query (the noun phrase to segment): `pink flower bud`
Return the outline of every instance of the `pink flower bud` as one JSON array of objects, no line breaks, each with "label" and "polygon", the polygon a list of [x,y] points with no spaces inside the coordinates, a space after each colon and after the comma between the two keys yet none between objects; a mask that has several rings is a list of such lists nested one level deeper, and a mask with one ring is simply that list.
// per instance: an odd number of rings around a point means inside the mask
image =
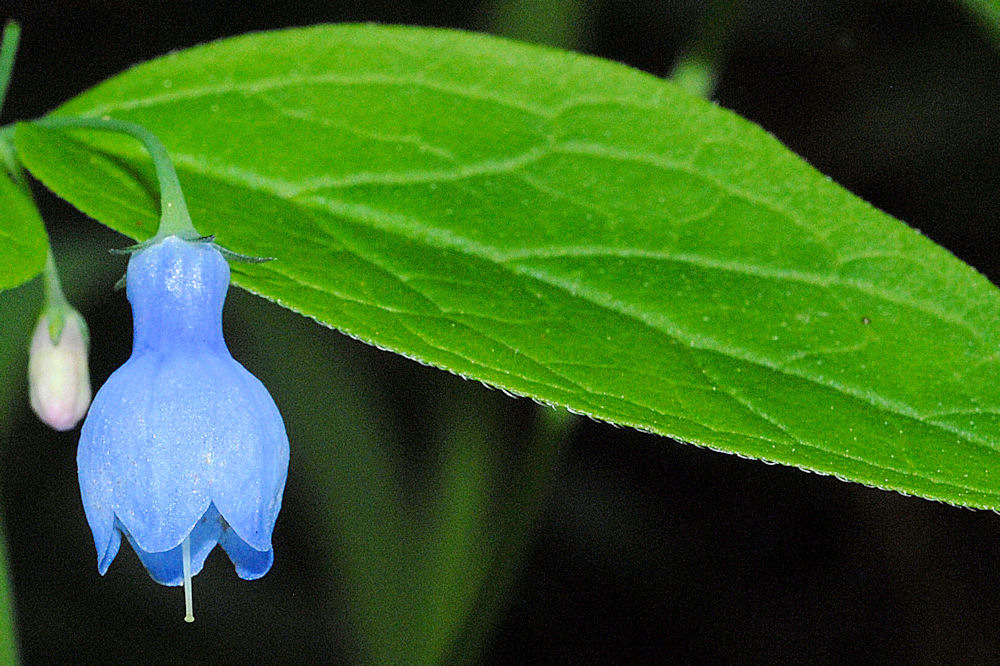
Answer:
[{"label": "pink flower bud", "polygon": [[30,403],[33,410],[44,423],[59,431],[71,430],[83,417],[87,411],[92,397],[88,366],[88,343],[85,321],[74,309],[65,313],[65,320],[58,342],[54,344],[50,332],[50,317],[44,312],[40,317],[33,336],[30,353],[28,370]]}]

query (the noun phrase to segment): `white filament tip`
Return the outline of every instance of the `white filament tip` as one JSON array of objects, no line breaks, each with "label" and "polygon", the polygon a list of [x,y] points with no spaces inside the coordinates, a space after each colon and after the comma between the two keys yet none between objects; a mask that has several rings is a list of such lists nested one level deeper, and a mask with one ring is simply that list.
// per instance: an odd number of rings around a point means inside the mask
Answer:
[{"label": "white filament tip", "polygon": [[183,582],[185,601],[185,615],[184,620],[189,623],[194,622],[193,608],[192,585],[190,543],[190,539],[188,535],[182,543],[182,556]]}]

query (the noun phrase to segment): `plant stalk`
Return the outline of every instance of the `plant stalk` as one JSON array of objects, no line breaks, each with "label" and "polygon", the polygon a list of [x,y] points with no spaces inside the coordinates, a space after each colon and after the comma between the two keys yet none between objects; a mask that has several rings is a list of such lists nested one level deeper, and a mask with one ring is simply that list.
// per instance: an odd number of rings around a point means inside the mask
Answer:
[{"label": "plant stalk", "polygon": [[0,113],[2,111],[14,64],[16,52],[20,41],[20,28],[19,24],[13,21],[8,21],[5,26],[3,32],[2,41],[0,41]]},{"label": "plant stalk", "polygon": [[173,234],[189,240],[199,237],[192,223],[176,171],[165,147],[158,137],[147,129],[137,124],[108,117],[47,117],[31,122],[35,125],[52,129],[89,129],[121,133],[131,136],[143,144],[153,161],[160,189],[161,203],[161,220],[154,241]]}]

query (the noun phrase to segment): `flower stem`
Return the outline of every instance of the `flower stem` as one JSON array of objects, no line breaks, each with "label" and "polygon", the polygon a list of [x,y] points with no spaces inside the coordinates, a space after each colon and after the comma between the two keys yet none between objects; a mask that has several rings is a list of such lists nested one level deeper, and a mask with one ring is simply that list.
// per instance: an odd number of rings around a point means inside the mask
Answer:
[{"label": "flower stem", "polygon": [[176,235],[190,240],[199,236],[192,223],[175,168],[163,143],[151,132],[144,127],[130,122],[106,117],[48,117],[32,121],[33,125],[53,129],[90,129],[122,133],[130,136],[142,143],[152,158],[159,184],[161,199],[161,220],[155,239]]},{"label": "flower stem", "polygon": [[65,319],[65,312],[71,308],[63,292],[52,250],[50,245],[48,251],[43,274],[44,278],[45,301],[44,310],[49,316],[49,334],[53,344],[57,345],[60,340]]},{"label": "flower stem", "polygon": [[20,37],[20,28],[19,24],[13,21],[8,21],[5,26],[3,32],[2,42],[0,42],[0,111],[2,111],[4,102],[9,84]]},{"label": "flower stem", "polygon": [[725,55],[728,42],[742,3],[741,0],[712,0],[706,7],[694,37],[684,53],[675,65],[670,77],[673,81],[690,92],[707,99],[712,96]]},{"label": "flower stem", "polygon": [[48,303],[52,305],[59,306],[66,304],[68,302],[63,292],[57,269],[52,251],[50,246],[48,252],[44,272],[45,296]]}]

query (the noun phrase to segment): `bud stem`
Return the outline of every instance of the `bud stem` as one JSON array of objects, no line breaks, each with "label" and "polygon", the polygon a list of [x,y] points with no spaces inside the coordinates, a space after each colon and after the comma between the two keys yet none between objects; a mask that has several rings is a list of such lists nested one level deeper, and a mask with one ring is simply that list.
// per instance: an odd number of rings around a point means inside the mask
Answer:
[{"label": "bud stem", "polygon": [[65,320],[66,312],[72,309],[63,292],[51,245],[48,250],[44,272],[45,298],[44,313],[49,316],[49,334],[53,345],[58,345]]}]

